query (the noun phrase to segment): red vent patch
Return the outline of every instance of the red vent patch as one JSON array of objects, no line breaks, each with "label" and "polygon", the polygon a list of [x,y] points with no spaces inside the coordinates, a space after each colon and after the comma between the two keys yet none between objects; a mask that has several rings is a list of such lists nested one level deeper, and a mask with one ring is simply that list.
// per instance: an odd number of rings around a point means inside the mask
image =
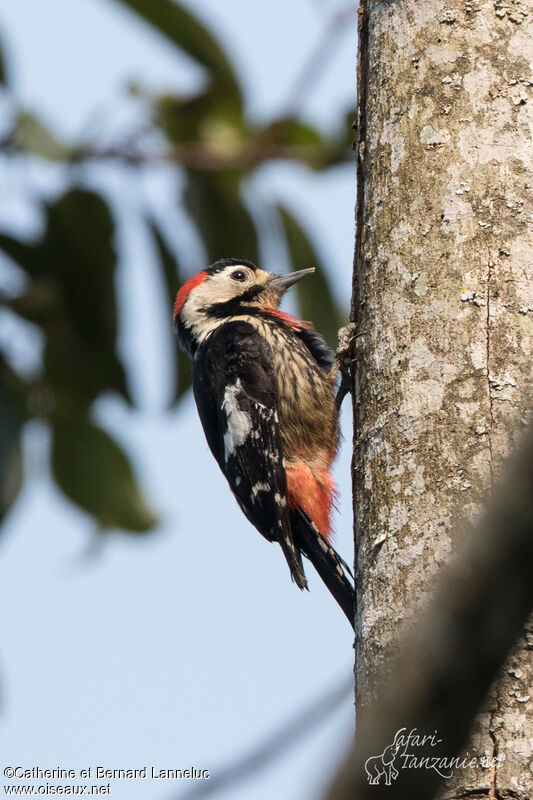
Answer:
[{"label": "red vent patch", "polygon": [[289,461],[286,466],[287,489],[290,508],[300,508],[305,511],[325,538],[329,540],[331,533],[331,509],[335,493],[335,485],[330,473],[324,470],[315,476],[308,465],[303,461]]}]

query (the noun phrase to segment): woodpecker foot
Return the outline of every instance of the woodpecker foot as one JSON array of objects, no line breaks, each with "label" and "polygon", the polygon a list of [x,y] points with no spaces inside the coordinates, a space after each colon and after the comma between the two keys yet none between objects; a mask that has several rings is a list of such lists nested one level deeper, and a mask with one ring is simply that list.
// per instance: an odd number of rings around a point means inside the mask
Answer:
[{"label": "woodpecker foot", "polygon": [[349,323],[338,330],[338,343],[335,357],[339,362],[347,360],[353,360],[353,348],[356,335],[356,323]]},{"label": "woodpecker foot", "polygon": [[341,378],[335,399],[337,410],[339,410],[346,395],[351,391],[352,381],[352,367],[354,363],[354,344],[356,336],[356,327],[355,323],[350,323],[338,331],[338,346],[335,355],[333,368],[336,374],[340,372]]}]

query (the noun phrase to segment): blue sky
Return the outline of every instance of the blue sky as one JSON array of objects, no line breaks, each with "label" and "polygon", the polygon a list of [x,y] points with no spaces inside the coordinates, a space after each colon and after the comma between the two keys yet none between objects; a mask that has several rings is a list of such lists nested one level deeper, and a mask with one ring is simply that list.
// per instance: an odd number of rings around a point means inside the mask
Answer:
[{"label": "blue sky", "polygon": [[[168,351],[159,287],[153,279],[150,247],[135,219],[147,203],[171,228],[176,175],[161,169],[148,170],[140,181],[133,181],[122,169],[94,167],[84,172],[85,183],[105,190],[119,213],[122,262],[119,278],[122,317],[121,346],[140,408],[134,412],[112,397],[99,402],[97,418],[121,440],[134,460],[142,486],[163,520],[158,531],[142,539],[114,532],[100,548],[91,548],[92,522],[58,495],[46,473],[47,432],[36,425],[26,435],[27,480],[24,491],[4,528],[0,542],[0,602],[3,634],[0,655],[3,707],[0,717],[0,763],[32,767],[185,768],[191,766],[215,772],[349,673],[353,665],[352,637],[345,619],[309,567],[311,593],[300,593],[291,583],[280,549],[265,542],[242,516],[206,446],[191,397],[175,412],[163,411],[169,388],[165,370]],[[186,58],[110,0],[25,0],[0,10],[0,31],[8,45],[14,85],[24,105],[40,112],[64,137],[109,124],[112,130],[128,124],[130,108],[117,100],[130,78],[156,89],[188,85],[197,72]],[[196,0],[187,4],[220,36],[243,78],[254,116],[266,118],[282,107],[302,66],[335,7],[324,0],[292,0],[289,11],[283,1]],[[277,167],[262,171],[256,190],[289,203],[311,224],[328,259],[338,297],[349,299],[353,242],[354,170],[348,166],[318,177],[298,168]],[[344,750],[353,726],[352,703],[350,699],[316,732],[252,782],[218,795],[222,800],[313,799],[320,791]],[[355,90],[355,18],[304,107],[311,120],[328,128],[353,101]],[[62,186],[55,168],[35,162],[11,168],[0,162],[0,224],[32,231],[37,223],[28,201],[36,185],[48,193]],[[351,561],[350,414],[346,406],[343,416],[345,444],[335,467],[342,498],[336,521],[338,549]],[[114,782],[113,798],[177,798],[185,787],[169,781]],[[31,360],[39,340],[2,319],[0,333]]]}]

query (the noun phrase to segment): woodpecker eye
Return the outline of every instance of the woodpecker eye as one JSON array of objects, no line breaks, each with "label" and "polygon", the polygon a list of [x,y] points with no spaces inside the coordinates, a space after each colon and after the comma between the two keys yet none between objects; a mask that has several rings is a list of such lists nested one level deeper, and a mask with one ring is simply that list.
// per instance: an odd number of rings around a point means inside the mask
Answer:
[{"label": "woodpecker eye", "polygon": [[233,271],[230,276],[233,280],[237,281],[241,281],[241,282],[246,280],[247,276],[246,272],[243,270],[239,269]]}]

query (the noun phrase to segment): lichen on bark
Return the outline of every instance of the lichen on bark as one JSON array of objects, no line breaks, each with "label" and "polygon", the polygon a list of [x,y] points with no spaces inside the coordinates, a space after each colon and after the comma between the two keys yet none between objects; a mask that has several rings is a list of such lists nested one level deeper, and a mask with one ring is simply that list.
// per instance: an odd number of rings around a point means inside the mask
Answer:
[{"label": "lichen on bark", "polygon": [[[354,488],[358,598],[357,701],[361,707],[372,694],[404,622],[410,623],[433,586],[436,572],[455,550],[452,531],[460,521],[475,519],[506,455],[530,416],[533,352],[533,76],[532,72],[533,0],[404,0],[361,4],[360,30],[357,248],[353,306],[358,329],[355,415]],[[470,769],[457,776],[449,791],[481,791],[486,797],[509,796],[524,798],[532,791],[533,734],[532,707],[533,665],[527,631],[477,723],[469,749],[479,755],[503,755],[499,769]]]}]

